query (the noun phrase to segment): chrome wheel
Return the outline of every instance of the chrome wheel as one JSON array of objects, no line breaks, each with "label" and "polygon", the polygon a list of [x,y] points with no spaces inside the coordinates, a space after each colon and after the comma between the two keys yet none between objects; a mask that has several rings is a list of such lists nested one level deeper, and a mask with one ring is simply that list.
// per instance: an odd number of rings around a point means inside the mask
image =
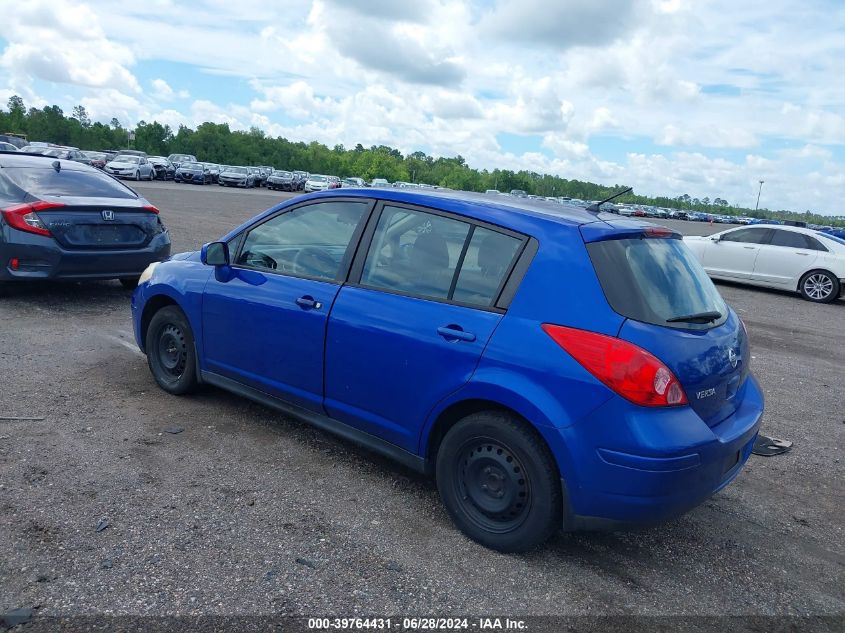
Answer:
[{"label": "chrome wheel", "polygon": [[834,280],[824,273],[813,273],[804,280],[803,287],[804,293],[813,300],[818,301],[823,301],[831,296],[834,290]]}]

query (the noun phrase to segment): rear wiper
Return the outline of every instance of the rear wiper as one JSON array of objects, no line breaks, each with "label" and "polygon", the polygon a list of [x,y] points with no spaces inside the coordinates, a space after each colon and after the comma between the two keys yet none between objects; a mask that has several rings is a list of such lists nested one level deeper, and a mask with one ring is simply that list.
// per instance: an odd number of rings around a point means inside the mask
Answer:
[{"label": "rear wiper", "polygon": [[717,311],[708,311],[695,314],[674,317],[666,320],[667,323],[681,322],[690,323],[707,323],[715,321],[721,318],[722,314]]}]

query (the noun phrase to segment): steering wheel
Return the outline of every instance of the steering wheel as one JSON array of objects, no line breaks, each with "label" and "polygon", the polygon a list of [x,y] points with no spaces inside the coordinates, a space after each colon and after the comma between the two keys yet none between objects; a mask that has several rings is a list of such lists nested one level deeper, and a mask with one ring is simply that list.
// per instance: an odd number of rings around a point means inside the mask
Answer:
[{"label": "steering wheel", "polygon": [[247,251],[242,255],[241,260],[248,265],[259,268],[263,268],[273,270],[277,269],[277,263],[275,259],[263,253],[255,251]]},{"label": "steering wheel", "polygon": [[338,264],[327,250],[316,247],[304,247],[298,251],[293,261],[294,273],[325,278],[334,278],[337,272]]}]

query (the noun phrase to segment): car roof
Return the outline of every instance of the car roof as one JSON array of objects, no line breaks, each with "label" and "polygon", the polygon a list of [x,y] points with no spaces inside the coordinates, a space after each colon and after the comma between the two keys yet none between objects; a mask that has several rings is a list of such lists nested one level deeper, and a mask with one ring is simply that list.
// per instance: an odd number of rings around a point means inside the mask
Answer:
[{"label": "car roof", "polygon": [[748,228],[764,228],[783,230],[814,236],[818,235],[819,230],[789,225],[761,223],[759,224],[747,225],[729,229],[725,232]]},{"label": "car roof", "polygon": [[456,213],[493,224],[526,231],[553,224],[575,226],[602,221],[616,225],[633,226],[641,223],[621,220],[615,215],[606,213],[597,214],[586,210],[585,206],[562,204],[541,199],[529,199],[505,196],[491,197],[481,193],[448,190],[408,189],[369,189],[345,188],[341,190],[310,194],[314,197],[334,197],[359,196],[435,208]]}]

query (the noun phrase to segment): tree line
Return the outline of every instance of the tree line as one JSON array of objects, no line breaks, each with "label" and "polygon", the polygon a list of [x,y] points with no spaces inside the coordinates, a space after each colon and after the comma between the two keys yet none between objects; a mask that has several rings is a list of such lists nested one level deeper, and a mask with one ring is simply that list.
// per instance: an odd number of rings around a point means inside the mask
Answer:
[{"label": "tree line", "polygon": [[[521,189],[530,194],[545,196],[565,196],[587,200],[604,199],[625,188],[624,184],[604,185],[523,170],[515,171],[504,169],[480,170],[470,167],[463,157],[433,157],[419,151],[404,155],[399,150],[383,145],[366,148],[359,144],[350,149],[338,144],[331,148],[318,142],[296,142],[280,137],[272,138],[256,127],[247,131],[231,130],[228,125],[206,122],[193,129],[181,124],[176,131],[156,121],[142,121],[133,129],[125,128],[116,117],[107,124],[91,120],[84,106],[76,106],[69,117],[56,105],[27,109],[21,97],[12,95],[5,110],[0,109],[0,133],[16,133],[25,135],[29,141],[42,141],[77,147],[86,150],[126,149],[131,147],[155,156],[182,153],[192,154],[207,162],[238,165],[271,165],[275,167],[336,175],[342,178],[354,176],[370,181],[374,178],[430,184],[461,190],[473,191]],[[833,219],[809,212],[774,211],[767,209],[754,210],[731,204],[721,197],[694,198],[687,194],[676,196],[643,196],[632,192],[619,198],[617,202],[759,218],[796,219],[828,225]],[[845,221],[833,221],[844,226]]]}]

